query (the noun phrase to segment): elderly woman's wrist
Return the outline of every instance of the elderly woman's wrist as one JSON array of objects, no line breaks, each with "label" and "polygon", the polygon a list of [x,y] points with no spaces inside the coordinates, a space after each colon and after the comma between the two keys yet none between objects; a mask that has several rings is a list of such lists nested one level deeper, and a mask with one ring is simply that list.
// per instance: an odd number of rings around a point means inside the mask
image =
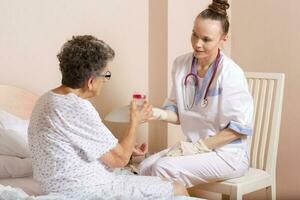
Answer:
[{"label": "elderly woman's wrist", "polygon": [[133,127],[137,127],[139,125],[139,121],[134,119],[131,119],[130,122],[130,126]]}]

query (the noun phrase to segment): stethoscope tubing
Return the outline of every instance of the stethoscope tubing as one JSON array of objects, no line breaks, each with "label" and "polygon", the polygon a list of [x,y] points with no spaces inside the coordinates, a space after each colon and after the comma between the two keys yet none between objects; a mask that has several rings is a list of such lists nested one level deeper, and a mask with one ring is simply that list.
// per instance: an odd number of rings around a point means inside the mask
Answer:
[{"label": "stethoscope tubing", "polygon": [[[209,89],[215,77],[220,60],[221,56],[220,55],[220,49],[218,49],[218,53],[215,61],[213,67],[213,73],[206,88],[203,99],[203,102],[206,104],[204,105],[205,107],[208,102],[207,98]],[[195,56],[193,56],[192,65],[191,63],[190,72],[185,76],[184,85],[186,88],[187,86],[187,80],[189,76],[193,76],[195,80],[195,85],[197,89],[199,83],[198,82],[197,74],[193,73],[193,69],[195,65],[196,60]],[[188,106],[186,105],[188,109],[191,109],[193,107],[195,100],[195,96],[197,95],[194,95],[194,97],[193,102],[191,106]]]}]

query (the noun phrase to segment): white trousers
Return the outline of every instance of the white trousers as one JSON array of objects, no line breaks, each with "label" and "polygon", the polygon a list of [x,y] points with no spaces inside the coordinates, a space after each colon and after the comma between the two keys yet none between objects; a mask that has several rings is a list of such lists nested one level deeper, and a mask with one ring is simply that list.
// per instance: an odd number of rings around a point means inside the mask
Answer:
[{"label": "white trousers", "polygon": [[139,174],[149,176],[156,176],[163,177],[171,181],[179,182],[185,185],[185,187],[191,187],[203,183],[215,182],[217,181],[240,177],[245,174],[249,167],[247,155],[243,156],[235,168],[231,167],[228,163],[215,152],[204,153],[186,156],[168,157],[164,156],[169,149],[166,149],[151,156],[144,160],[139,166]]}]

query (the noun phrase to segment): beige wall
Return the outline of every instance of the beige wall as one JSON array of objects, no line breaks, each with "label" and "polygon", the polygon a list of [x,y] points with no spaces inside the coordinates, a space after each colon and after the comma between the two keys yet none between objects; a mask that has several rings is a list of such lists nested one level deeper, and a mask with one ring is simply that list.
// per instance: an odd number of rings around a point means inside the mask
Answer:
[{"label": "beige wall", "polygon": [[[278,199],[300,199],[300,194],[299,190],[300,186],[300,175],[299,171],[300,167],[300,155],[299,157],[300,148],[299,143],[300,139],[299,128],[298,129],[300,108],[299,104],[300,92],[300,78],[299,80],[300,71],[299,67],[300,59],[299,55],[300,49],[300,14],[299,9],[300,5],[300,1],[296,0],[288,0],[284,1],[278,0],[253,0],[249,1],[232,1],[232,57],[247,71],[278,72],[286,73],[285,89],[280,138],[278,153],[277,170],[277,193]],[[259,199],[258,196],[251,199]]]},{"label": "beige wall", "polygon": [[[201,10],[205,9],[210,1],[208,0],[197,1],[193,0],[169,0],[168,11],[168,37],[166,38],[168,42],[168,55],[167,59],[168,65],[168,94],[170,94],[172,85],[172,81],[171,74],[173,62],[175,58],[181,55],[192,51],[192,45],[191,47],[190,37],[192,32],[194,19],[201,11]],[[182,133],[181,128],[179,125],[168,124],[168,141],[167,145],[170,146],[174,144],[180,140],[184,140],[184,137]]]},{"label": "beige wall", "polygon": [[[149,79],[149,100],[155,107],[160,107],[167,95],[167,81],[166,77],[168,76],[167,60],[168,50],[168,43],[167,39],[168,35],[168,23],[167,19],[168,13],[167,11],[168,7],[168,1],[156,0],[150,0],[149,3]],[[158,121],[154,121],[149,123],[149,152],[155,152],[162,149],[166,147],[167,141],[167,124]]]},{"label": "beige wall", "polygon": [[[97,108],[102,115],[106,114],[114,107],[125,104],[130,101],[132,93],[136,90],[142,91],[148,93],[148,0],[131,0],[129,5],[128,1],[120,0],[92,0],[84,1],[76,0],[72,1],[66,0],[53,0],[49,1],[31,0],[26,1],[10,0],[0,0],[0,7],[0,83],[13,85],[25,88],[40,94],[60,84],[60,74],[57,61],[56,56],[62,44],[73,35],[80,34],[91,34],[102,39],[112,46],[116,53],[115,60],[111,63],[112,79],[107,84],[101,96],[93,100]],[[126,126],[124,125],[108,124],[116,136],[121,136]],[[147,125],[143,125],[140,129],[139,141],[147,141]]]},{"label": "beige wall", "polygon": [[[150,101],[156,106],[161,106],[170,92],[171,86],[171,73],[173,60],[178,56],[191,51],[190,37],[193,26],[193,22],[198,13],[206,7],[210,0],[197,1],[191,0],[151,0],[149,3],[149,36],[150,40],[149,47],[149,81]],[[166,124],[162,122],[151,122],[149,132],[150,150],[153,152],[163,149],[173,144],[177,141],[184,138],[179,125]]]},{"label": "beige wall", "polygon": [[[41,94],[61,83],[56,55],[61,45],[74,34],[92,34],[102,39],[111,45],[116,50],[116,58],[111,65],[112,79],[106,86],[101,96],[92,101],[102,115],[107,114],[112,108],[126,104],[131,98],[131,93],[137,90],[145,92],[153,104],[157,106],[161,105],[169,93],[171,84],[170,77],[172,63],[175,57],[191,50],[190,41],[190,35],[194,18],[207,4],[210,0],[132,0],[128,1],[120,0],[92,0],[84,1],[54,0],[50,1],[30,0],[26,1],[10,0],[0,0],[0,84],[8,84],[18,86]],[[277,178],[278,196],[281,200],[290,197],[300,198],[298,190],[300,176],[298,172],[300,165],[298,153],[300,149],[297,143],[300,139],[296,126],[300,107],[296,105],[300,92],[297,66],[300,61],[298,55],[300,43],[299,37],[300,33],[299,14],[300,1],[296,0],[281,1],[277,0],[254,0],[250,1],[233,1],[231,10],[232,42],[228,42],[225,51],[233,56],[234,60],[238,63],[247,71],[258,71],[281,72],[286,73],[286,82],[280,143],[279,148]],[[149,139],[151,151],[156,151],[176,141],[166,136],[176,134],[176,138],[181,138],[179,126],[168,126],[158,123],[149,124]],[[121,137],[126,125],[106,123],[116,136]],[[148,141],[148,127],[145,125],[140,128],[139,141]],[[254,194],[250,199],[258,199]]]},{"label": "beige wall", "polygon": [[[149,82],[150,100],[153,105],[160,107],[170,92],[171,86],[171,77],[172,63],[175,58],[180,55],[191,51],[190,37],[195,16],[207,5],[208,0],[195,2],[194,0],[151,0],[149,3],[149,48]],[[177,141],[183,138],[180,126],[174,125],[168,125],[162,122],[151,122],[149,128],[150,151],[155,152],[165,148],[173,144]]]}]

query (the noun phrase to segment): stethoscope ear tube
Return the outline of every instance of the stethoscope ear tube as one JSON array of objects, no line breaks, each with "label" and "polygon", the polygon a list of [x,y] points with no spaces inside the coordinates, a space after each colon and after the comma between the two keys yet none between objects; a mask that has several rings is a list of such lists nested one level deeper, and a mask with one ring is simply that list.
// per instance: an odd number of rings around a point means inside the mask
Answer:
[{"label": "stethoscope ear tube", "polygon": [[190,72],[185,76],[184,85],[186,88],[187,86],[187,81],[189,77],[189,76],[193,76],[193,77],[195,80],[195,85],[197,88],[198,84],[198,79],[196,74],[192,72],[193,66],[195,65],[196,59],[193,55],[192,65],[191,63],[191,65]]},{"label": "stethoscope ear tube", "polygon": [[[193,56],[192,64],[191,65],[190,72],[185,76],[184,83],[184,99],[185,105],[188,110],[191,110],[195,103],[196,93],[196,91],[195,91],[193,101],[191,106],[188,105],[186,97],[187,83],[189,77],[192,76],[195,80],[195,90],[196,90],[198,86],[198,78],[196,74],[192,71],[194,67],[196,60],[197,59]],[[213,80],[214,80],[215,75],[220,61],[220,49],[218,49],[218,53],[216,59],[216,60],[214,63],[213,69],[213,73],[210,79],[207,87],[206,87],[204,96],[200,103],[200,106],[204,108],[205,107],[208,105],[208,101],[207,97],[209,89]]]},{"label": "stethoscope ear tube", "polygon": [[186,91],[188,88],[188,80],[190,76],[195,82],[195,91],[193,92],[196,92],[198,86],[198,78],[196,74],[192,72],[192,70],[195,65],[196,59],[193,55],[193,57],[191,65],[190,72],[185,76],[184,83],[184,96],[183,94],[186,109],[191,110],[195,103],[196,95],[195,95],[196,93],[193,96],[192,104],[189,104],[189,101],[187,99],[187,93],[186,95],[187,91]]}]

